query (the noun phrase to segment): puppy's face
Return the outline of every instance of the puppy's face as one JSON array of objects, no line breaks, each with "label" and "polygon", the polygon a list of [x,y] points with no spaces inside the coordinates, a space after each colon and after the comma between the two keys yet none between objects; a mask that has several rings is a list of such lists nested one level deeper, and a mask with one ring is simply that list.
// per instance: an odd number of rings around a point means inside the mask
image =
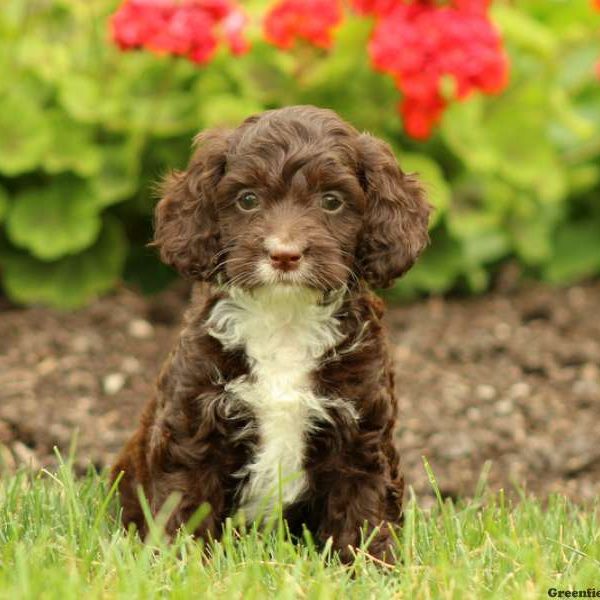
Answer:
[{"label": "puppy's face", "polygon": [[160,247],[163,260],[189,277],[246,288],[272,284],[302,285],[326,291],[336,289],[363,278],[375,286],[386,286],[410,267],[426,243],[429,207],[416,181],[400,171],[389,148],[381,141],[359,133],[330,111],[311,107],[290,107],[251,117],[234,131],[212,131],[198,136],[196,151],[186,171],[172,174],[165,182],[163,198],[157,207],[155,243]]},{"label": "puppy's face", "polygon": [[[227,282],[244,287],[275,283],[296,284],[327,290],[342,287],[353,275],[357,242],[365,206],[364,193],[342,149],[331,148],[323,138],[310,142],[280,131],[279,143],[274,139],[270,141],[254,136],[238,147],[237,153],[229,159],[227,171],[216,189],[215,200],[218,206],[220,233],[223,256],[221,263]],[[254,144],[262,145],[262,151],[253,151]]]}]

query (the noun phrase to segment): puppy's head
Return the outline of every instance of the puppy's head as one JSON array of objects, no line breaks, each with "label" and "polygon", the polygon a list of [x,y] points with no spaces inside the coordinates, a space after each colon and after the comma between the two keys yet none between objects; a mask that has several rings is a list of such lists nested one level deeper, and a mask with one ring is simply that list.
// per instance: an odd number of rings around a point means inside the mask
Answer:
[{"label": "puppy's head", "polygon": [[331,111],[308,106],[298,106],[270,111],[251,117],[235,130],[215,130],[200,134],[196,140],[196,149],[185,172],[172,173],[163,184],[163,197],[157,206],[155,243],[160,249],[162,259],[187,277],[247,288],[279,283],[300,285],[325,290],[340,288],[360,278],[377,287],[385,287],[409,269],[428,241],[427,229],[429,206],[417,181],[401,171],[388,145],[368,134],[360,134]]}]

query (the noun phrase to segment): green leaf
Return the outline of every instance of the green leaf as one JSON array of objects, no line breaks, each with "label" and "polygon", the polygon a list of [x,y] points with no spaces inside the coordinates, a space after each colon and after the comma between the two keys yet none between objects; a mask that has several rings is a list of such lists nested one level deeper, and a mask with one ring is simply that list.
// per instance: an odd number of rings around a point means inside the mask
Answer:
[{"label": "green leaf", "polygon": [[8,211],[9,203],[9,199],[8,194],[4,188],[0,185],[0,223],[3,221],[5,216]]},{"label": "green leaf", "polygon": [[112,132],[141,132],[166,137],[184,133],[198,126],[197,110],[199,97],[189,90],[189,78],[198,72],[188,61],[175,59],[167,56],[160,57],[144,52],[119,53],[114,59],[114,64],[106,61],[82,72],[76,72],[59,82],[58,98],[63,108],[76,120],[87,123],[105,123]]},{"label": "green leaf", "polygon": [[223,93],[212,96],[211,101],[203,104],[200,111],[200,117],[202,121],[207,127],[224,126],[236,126],[246,118],[251,115],[262,111],[261,105],[250,99],[242,97],[236,94],[221,94]]},{"label": "green leaf", "polygon": [[425,251],[411,271],[396,283],[395,290],[402,295],[406,295],[410,290],[427,291],[438,294],[443,293],[451,289],[464,269],[464,260],[460,245],[455,241],[449,238],[441,232],[437,232],[432,245]]},{"label": "green leaf", "polygon": [[104,144],[98,171],[90,181],[92,194],[96,205],[102,207],[118,202],[133,195],[139,187],[140,156],[141,149],[135,138],[127,143],[116,143]]},{"label": "green leaf", "polygon": [[506,4],[495,3],[493,11],[494,20],[498,23],[507,41],[536,54],[545,59],[552,59],[556,54],[558,49],[555,36],[552,31],[521,10],[516,9]]},{"label": "green leaf", "polygon": [[552,284],[568,284],[600,272],[600,219],[589,222],[566,223],[560,226],[554,244],[551,258],[543,271],[544,278]]},{"label": "green leaf", "polygon": [[477,266],[471,266],[465,270],[464,274],[466,282],[470,291],[474,293],[482,293],[488,287],[489,281],[489,273],[484,268]]},{"label": "green leaf", "polygon": [[552,254],[552,235],[554,230],[555,224],[550,221],[534,216],[531,220],[523,219],[514,222],[509,230],[512,238],[515,251],[521,260],[528,265],[534,266],[542,264],[548,260]]},{"label": "green leaf", "polygon": [[510,237],[505,231],[498,229],[499,230],[483,231],[462,240],[462,247],[465,258],[468,263],[472,265],[485,265],[505,257],[510,253],[511,248]]},{"label": "green leaf", "polygon": [[56,179],[53,185],[41,188],[31,188],[16,196],[7,218],[7,233],[9,238],[15,245],[28,250],[37,258],[48,261],[56,259],[67,254],[72,254],[90,246],[97,239],[101,226],[101,222],[97,206],[86,183],[70,178]]},{"label": "green leaf", "polygon": [[449,147],[473,170],[488,173],[496,172],[501,159],[496,150],[490,142],[486,131],[482,123],[484,116],[484,100],[480,97],[475,97],[464,102],[453,103],[446,112],[442,123],[441,130],[442,135]]},{"label": "green leaf", "polygon": [[20,64],[35,70],[39,76],[50,82],[55,82],[70,76],[74,54],[66,41],[52,39],[52,35],[40,28],[33,29],[25,28],[27,35],[21,35],[20,43],[16,51]]},{"label": "green leaf", "polygon": [[569,187],[573,195],[591,194],[593,189],[599,185],[600,181],[600,166],[587,163],[582,165],[577,165],[568,171],[569,181]]},{"label": "green leaf", "polygon": [[67,77],[60,81],[60,86],[58,91],[60,103],[69,114],[75,119],[81,122],[88,123],[95,123],[100,122],[106,117],[107,109],[107,98],[102,95],[102,84],[100,80],[80,73],[74,72]]},{"label": "green leaf", "polygon": [[488,110],[483,121],[478,125],[485,130],[488,143],[493,146],[498,157],[497,168],[498,174],[515,185],[532,189],[540,199],[550,202],[560,201],[566,193],[566,181],[562,162],[550,140],[548,126],[548,114],[551,114],[550,91],[538,85],[527,85],[521,87],[508,98],[498,99],[492,110]]},{"label": "green leaf", "polygon": [[[592,3],[587,0],[559,0],[548,2],[548,0],[519,0],[515,5],[519,7],[519,12],[528,19],[544,25],[554,38],[576,39],[583,34],[590,32],[594,35],[600,26],[600,14],[593,10]],[[496,2],[493,7],[506,9],[508,5],[504,3]],[[494,16],[497,10],[493,10]]]},{"label": "green leaf", "polygon": [[68,117],[64,112],[57,110],[48,115],[48,124],[52,133],[52,150],[45,155],[43,162],[45,170],[50,173],[57,173],[71,170],[81,176],[88,176],[97,172],[100,166],[100,148],[94,144],[94,130],[85,124],[79,123]]},{"label": "green leaf", "polygon": [[[513,242],[507,232],[507,222],[515,192],[510,186],[492,177],[480,178],[470,175],[456,181],[452,208],[447,215],[445,221],[449,234],[460,243],[466,264],[472,269],[494,262],[510,254]],[[473,290],[474,286],[471,278],[470,285]],[[481,281],[481,276],[477,275],[477,281]]]},{"label": "green leaf", "polygon": [[18,92],[19,87],[0,96],[0,172],[9,176],[17,175],[35,169],[40,163],[49,146],[51,138],[50,130],[42,109],[30,96]]},{"label": "green leaf", "polygon": [[480,97],[454,104],[447,112],[443,122],[442,131],[445,140],[471,171],[499,177],[519,188],[529,188],[539,199],[552,203],[562,201],[567,192],[565,168],[557,150],[551,142],[547,116],[552,113],[551,92],[544,85],[521,83],[501,97],[487,101]]},{"label": "green leaf", "polygon": [[118,222],[107,219],[99,239],[94,245],[78,255],[67,257],[55,262],[48,263],[39,261],[30,255],[22,254],[10,254],[3,258],[3,284],[8,294],[14,301],[27,304],[40,303],[63,309],[72,309],[83,305],[94,297],[112,288],[118,280],[122,271],[126,255],[126,239],[122,227]]}]

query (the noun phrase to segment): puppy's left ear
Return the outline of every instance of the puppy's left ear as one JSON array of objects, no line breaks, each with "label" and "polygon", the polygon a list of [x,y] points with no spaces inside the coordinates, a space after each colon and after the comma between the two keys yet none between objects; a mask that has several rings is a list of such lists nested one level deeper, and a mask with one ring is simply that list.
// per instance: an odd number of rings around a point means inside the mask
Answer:
[{"label": "puppy's left ear", "polygon": [[359,177],[365,193],[366,203],[363,225],[360,235],[357,252],[358,269],[364,279],[373,286],[381,288],[390,286],[394,279],[402,275],[410,268],[429,241],[428,230],[428,223],[431,207],[426,200],[424,191],[415,177],[402,172],[389,145],[371,135],[363,134],[358,137],[359,161]]},{"label": "puppy's left ear", "polygon": [[216,279],[217,261],[221,248],[217,206],[215,202],[215,189],[226,169],[226,157],[230,132],[226,130],[209,130],[198,135],[195,140],[195,151],[185,171],[171,173],[165,179],[160,190],[162,198],[155,207],[155,235],[152,245],[159,248],[161,257],[164,263],[170,265],[186,277],[198,281],[211,281]]}]

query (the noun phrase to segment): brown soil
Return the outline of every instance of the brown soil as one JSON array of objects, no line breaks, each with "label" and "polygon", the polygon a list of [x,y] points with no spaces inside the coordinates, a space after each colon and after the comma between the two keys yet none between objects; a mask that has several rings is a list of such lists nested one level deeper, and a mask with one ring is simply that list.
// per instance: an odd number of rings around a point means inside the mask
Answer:
[{"label": "brown soil", "polygon": [[[485,461],[493,460],[489,480],[494,490],[517,482],[542,495],[558,490],[579,501],[589,500],[600,491],[600,282],[589,285],[560,290],[534,286],[515,292],[470,299],[431,299],[408,306],[389,308],[388,319],[396,364],[401,413],[400,438],[408,480],[424,503],[430,502],[432,494],[420,457],[428,457],[444,496],[472,495]],[[54,445],[66,455],[74,432],[78,431],[76,466],[83,471],[91,463],[99,469],[109,464],[137,421],[142,406],[150,395],[159,365],[173,343],[187,293],[179,287],[148,301],[126,289],[79,312],[65,313],[39,308],[0,310],[0,464],[11,470],[22,464],[50,467],[55,466]]]}]

